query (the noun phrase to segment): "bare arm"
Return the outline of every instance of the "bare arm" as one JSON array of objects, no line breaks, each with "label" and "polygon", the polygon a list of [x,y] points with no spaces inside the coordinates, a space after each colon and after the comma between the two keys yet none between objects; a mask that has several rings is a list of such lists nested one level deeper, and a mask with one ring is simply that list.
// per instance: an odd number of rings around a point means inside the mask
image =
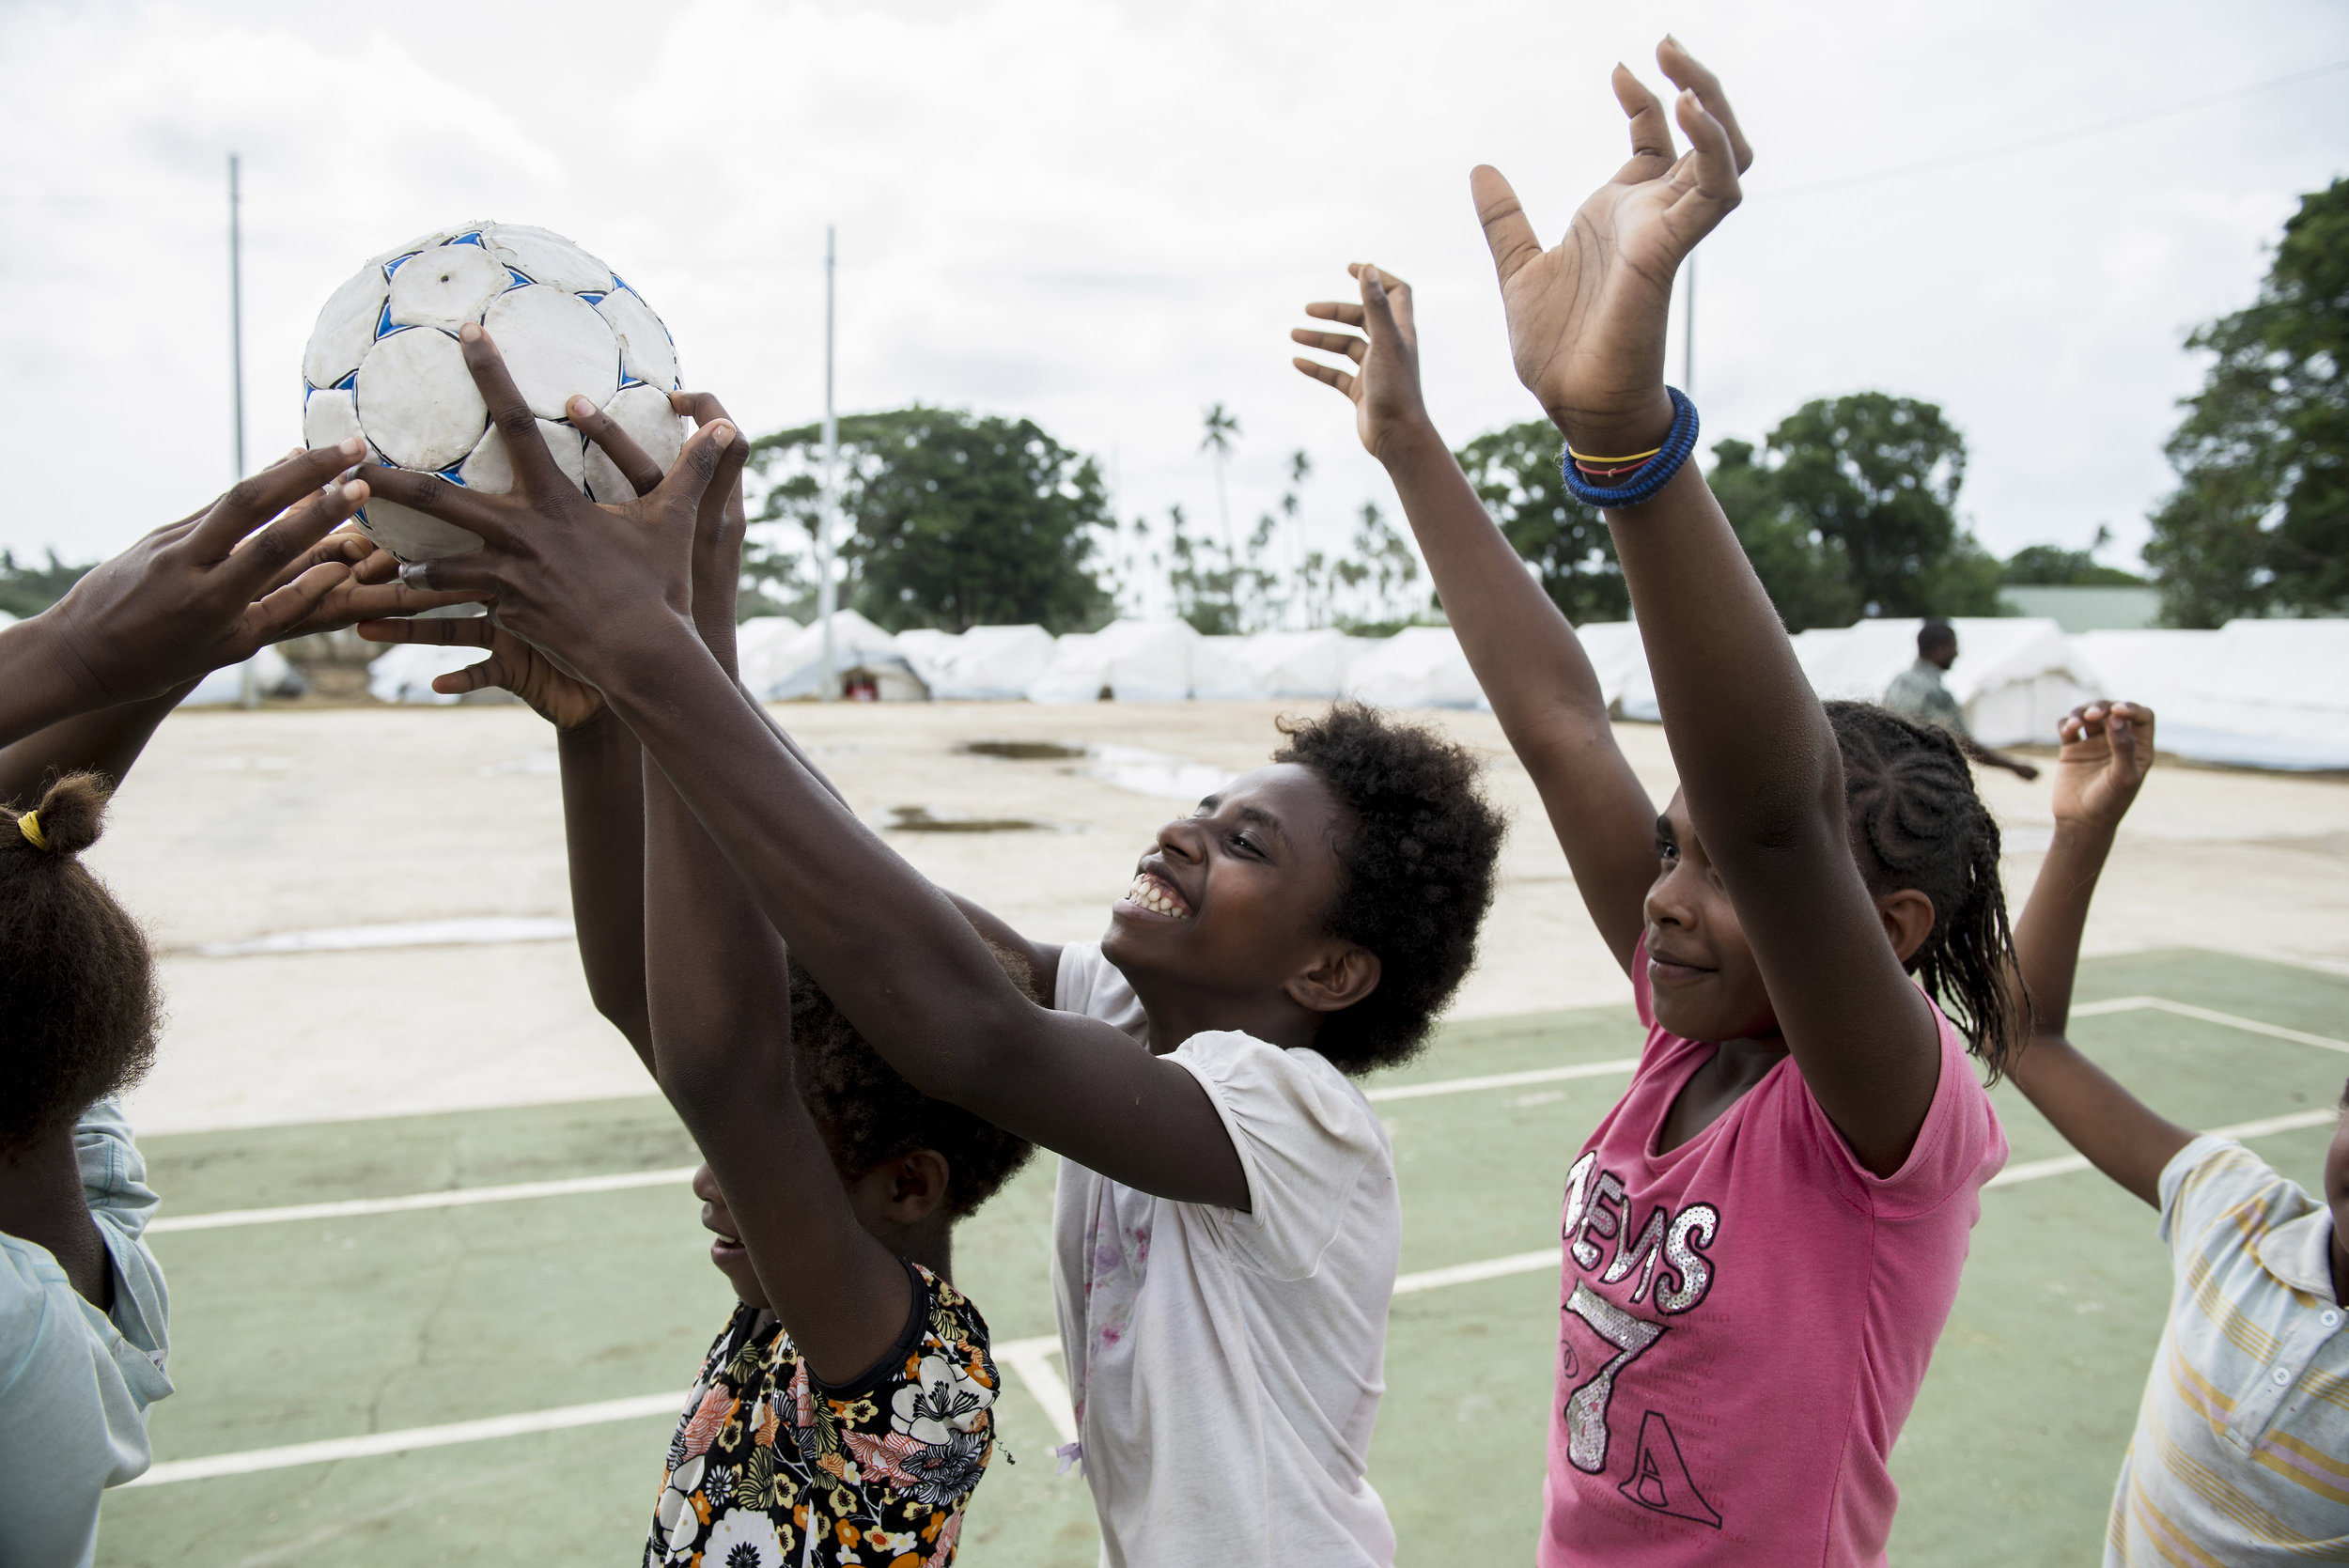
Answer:
[{"label": "bare arm", "polygon": [[[1868,1169],[1886,1175],[1905,1162],[1939,1081],[1939,1053],[1931,1008],[1906,974],[1848,846],[1840,753],[1775,612],[1703,476],[1687,466],[1650,502],[1608,516],[1641,632],[1688,809],[1753,952],[1777,1021],[1811,1092]],[[1614,88],[1630,120],[1633,158],[1588,201],[1557,249],[1544,252],[1509,184],[1489,167],[1473,174],[1479,211],[1497,263],[1518,373],[1578,451],[1614,455],[1655,449],[1673,421],[1661,376],[1670,291],[1680,259],[1741,199],[1737,178],[1750,156],[1716,79],[1669,39],[1657,52],[1663,70],[1683,87],[1675,111],[1693,150],[1675,160],[1666,108],[1627,70],[1617,67]]]},{"label": "bare arm", "polygon": [[2015,1083],[2067,1141],[2106,1174],[2148,1203],[2159,1207],[2159,1173],[2194,1135],[2155,1113],[2071,1044],[2064,1034],[2083,929],[2092,896],[2118,828],[2154,760],[2153,712],[2138,705],[2095,703],[2076,710],[2063,722],[2055,791],[2057,831],[2015,934],[2022,978],[2033,1001],[2034,1038],[2008,1067]]},{"label": "bare arm", "polygon": [[[644,973],[661,1082],[711,1167],[767,1297],[819,1378],[843,1383],[889,1352],[910,1310],[911,1282],[901,1263],[858,1222],[819,1132],[796,1087],[790,1031],[790,980],[785,945],[749,891],[658,767],[644,763]],[[698,515],[692,614],[706,647],[731,684],[735,675],[734,595],[743,522],[739,487],[711,487]],[[642,492],[657,487],[661,476],[638,452],[621,465]],[[621,444],[591,426],[618,461]]]},{"label": "bare arm", "polygon": [[[348,580],[361,545],[346,541],[320,551],[321,542],[366,499],[366,487],[335,478],[362,447],[355,438],[348,446],[294,455],[234,487],[208,508],[155,531],[86,574],[54,605],[40,614],[0,629],[0,745],[10,745],[79,715],[155,700],[221,666],[238,661],[305,620],[333,588]],[[79,731],[61,745],[107,747],[93,731]]]},{"label": "bare arm", "polygon": [[1368,338],[1299,328],[1290,334],[1299,344],[1352,360],[1352,374],[1299,357],[1292,362],[1303,372],[1336,388],[1354,402],[1363,445],[1387,468],[1461,645],[1515,752],[1536,786],[1593,920],[1619,962],[1627,970],[1644,926],[1643,901],[1657,874],[1654,805],[1615,742],[1597,676],[1569,624],[1502,536],[1426,414],[1420,384],[1415,321],[1409,286],[1368,264],[1354,264],[1362,303],[1315,303],[1306,313],[1364,330]]},{"label": "bare arm", "polygon": [[476,380],[516,455],[520,490],[490,497],[429,477],[369,469],[386,496],[460,522],[487,540],[484,550],[414,572],[428,586],[494,594],[501,619],[534,644],[557,651],[606,695],[742,878],[791,949],[864,1037],[912,1083],[1122,1182],[1170,1198],[1245,1209],[1249,1198],[1238,1157],[1207,1094],[1183,1066],[1146,1052],[1105,1022],[1039,1007],[1009,979],[958,908],[866,829],[798,761],[712,657],[690,619],[691,541],[698,501],[711,483],[732,486],[748,447],[726,420],[703,425],[658,489],[631,503],[605,508],[585,502],[561,474],[487,334],[468,326],[460,334]]}]

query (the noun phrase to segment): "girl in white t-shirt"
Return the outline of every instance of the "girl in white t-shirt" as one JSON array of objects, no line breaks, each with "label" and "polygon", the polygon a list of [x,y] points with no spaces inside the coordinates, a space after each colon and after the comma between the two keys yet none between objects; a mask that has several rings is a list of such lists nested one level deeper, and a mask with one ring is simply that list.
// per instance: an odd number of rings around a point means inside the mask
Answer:
[{"label": "girl in white t-shirt", "polygon": [[[1064,1339],[1083,1405],[1080,1445],[1111,1564],[1388,1564],[1394,1537],[1362,1470],[1382,1375],[1384,1319],[1395,1272],[1400,1220],[1387,1141],[1350,1076],[1411,1055],[1469,968],[1493,886],[1502,819],[1482,797],[1474,755],[1429,731],[1352,706],[1283,726],[1286,746],[1157,832],[1097,948],[1036,944],[928,882],[864,825],[766,710],[749,699],[696,632],[694,518],[713,486],[733,486],[749,446],[724,419],[707,421],[662,479],[619,508],[590,504],[563,477],[490,338],[471,326],[459,334],[470,368],[516,459],[517,490],[498,497],[390,470],[364,471],[381,495],[470,528],[486,545],[466,556],[403,568],[409,582],[493,595],[499,633],[550,652],[594,688],[720,849],[795,956],[871,1046],[913,1086],[1064,1156],[1055,1265]],[[1007,977],[989,943],[1021,956],[1062,1005],[1044,1008]],[[625,474],[648,467],[626,438],[595,427]]]}]

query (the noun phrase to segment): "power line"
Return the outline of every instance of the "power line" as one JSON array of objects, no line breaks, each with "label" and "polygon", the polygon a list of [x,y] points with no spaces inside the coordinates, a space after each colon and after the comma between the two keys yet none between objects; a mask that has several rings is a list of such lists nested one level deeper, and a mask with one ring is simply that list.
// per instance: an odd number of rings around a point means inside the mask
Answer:
[{"label": "power line", "polygon": [[1749,200],[1789,199],[2004,157],[2080,139],[2310,81],[2349,70],[2349,59],[2245,85],[2067,130],[2046,133],[1991,147],[1940,155],[1878,170],[1835,178],[1785,189],[1754,191]]}]

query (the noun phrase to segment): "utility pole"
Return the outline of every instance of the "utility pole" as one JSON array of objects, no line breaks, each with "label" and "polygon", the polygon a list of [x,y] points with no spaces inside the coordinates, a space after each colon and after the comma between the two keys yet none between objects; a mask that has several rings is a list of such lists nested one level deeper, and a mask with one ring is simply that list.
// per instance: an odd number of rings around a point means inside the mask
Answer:
[{"label": "utility pole", "polygon": [[821,700],[830,703],[839,696],[832,620],[836,596],[833,572],[833,541],[837,520],[837,427],[834,404],[834,306],[836,258],[835,228],[828,224],[825,258],[823,479],[817,542],[818,584],[817,610],[822,626],[823,653]]},{"label": "utility pole", "polygon": [[234,462],[232,480],[241,480],[246,474],[241,349],[241,224],[240,159],[233,151],[228,158],[228,179],[231,385]]},{"label": "utility pole", "polygon": [[1696,296],[1697,282],[1696,255],[1693,250],[1685,262],[1687,284],[1684,305],[1684,371],[1682,391],[1692,400],[1695,396]]},{"label": "utility pole", "polygon": [[[228,155],[230,325],[233,459],[232,482],[241,481],[246,472],[246,456],[241,355],[241,312],[240,190],[240,159],[233,151]],[[240,706],[250,709],[259,706],[259,693],[252,662],[247,660],[240,673]]]}]

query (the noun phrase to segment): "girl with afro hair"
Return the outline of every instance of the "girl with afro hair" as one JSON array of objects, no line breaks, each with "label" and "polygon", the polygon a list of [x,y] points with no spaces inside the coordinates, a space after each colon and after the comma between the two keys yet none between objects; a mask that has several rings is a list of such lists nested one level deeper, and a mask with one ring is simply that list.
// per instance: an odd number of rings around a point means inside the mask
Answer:
[{"label": "girl with afro hair", "polygon": [[[1480,792],[1476,759],[1431,732],[1355,707],[1289,725],[1282,750],[1159,830],[1142,853],[1099,943],[1037,943],[926,881],[855,815],[770,716],[745,696],[691,624],[702,618],[692,522],[707,495],[732,495],[748,446],[723,419],[706,423],[664,477],[624,440],[599,434],[641,490],[629,507],[599,509],[563,481],[491,341],[468,328],[464,350],[523,479],[506,498],[366,469],[387,495],[471,528],[488,543],[471,556],[408,568],[412,582],[494,594],[499,632],[436,632],[475,622],[416,622],[415,635],[485,636],[545,649],[599,691],[657,776],[679,797],[788,947],[864,1040],[914,1087],[1063,1156],[1054,1215],[1054,1289],[1087,1475],[1110,1564],[1391,1563],[1394,1534],[1365,1473],[1401,1234],[1392,1149],[1353,1076],[1409,1055],[1468,970],[1492,890],[1502,822]],[[695,1126],[738,1219],[745,1205],[719,1149]],[[1009,980],[989,944],[1025,961],[1044,1003]]]}]

